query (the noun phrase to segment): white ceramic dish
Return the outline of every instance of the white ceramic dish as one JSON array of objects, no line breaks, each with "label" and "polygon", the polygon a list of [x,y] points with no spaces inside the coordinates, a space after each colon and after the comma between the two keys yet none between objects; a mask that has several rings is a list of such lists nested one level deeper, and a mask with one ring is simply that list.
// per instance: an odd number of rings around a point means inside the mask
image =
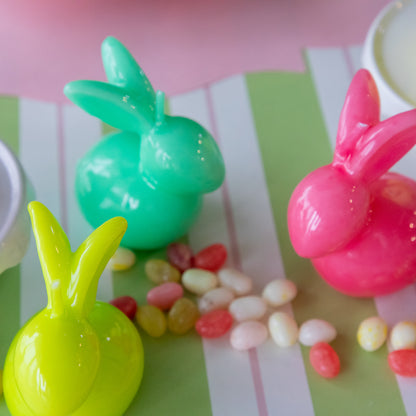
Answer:
[{"label": "white ceramic dish", "polygon": [[398,113],[409,110],[415,107],[415,103],[409,94],[416,86],[416,79],[413,75],[412,69],[416,62],[416,55],[414,50],[416,27],[416,0],[402,0],[390,3],[382,10],[373,22],[368,32],[363,49],[362,60],[363,67],[369,69],[376,82],[379,91],[381,106],[381,113],[383,118],[389,117]]},{"label": "white ceramic dish", "polygon": [[16,265],[21,261],[27,249],[30,238],[31,229],[29,216],[26,209],[29,197],[33,192],[20,163],[11,150],[0,140],[0,275],[7,269]]}]

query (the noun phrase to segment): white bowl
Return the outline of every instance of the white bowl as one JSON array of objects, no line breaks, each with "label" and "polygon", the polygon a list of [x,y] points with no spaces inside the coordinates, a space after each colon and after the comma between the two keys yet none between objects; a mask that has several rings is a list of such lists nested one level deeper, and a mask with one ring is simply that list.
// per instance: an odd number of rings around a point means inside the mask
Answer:
[{"label": "white bowl", "polygon": [[[369,70],[373,76],[379,90],[382,118],[386,118],[401,112],[415,108],[415,104],[406,95],[406,76],[400,76],[398,70],[407,70],[411,67],[409,54],[405,53],[411,37],[409,24],[411,18],[412,26],[416,25],[416,0],[403,0],[390,3],[381,11],[371,25],[366,38],[363,50],[362,59],[363,67]],[[391,66],[395,67],[394,72]],[[412,54],[416,56],[414,50]]]},{"label": "white bowl", "polygon": [[0,273],[11,267],[17,265],[23,257],[27,249],[30,238],[31,229],[29,216],[27,210],[27,204],[30,196],[33,192],[20,163],[11,150],[0,140]]}]

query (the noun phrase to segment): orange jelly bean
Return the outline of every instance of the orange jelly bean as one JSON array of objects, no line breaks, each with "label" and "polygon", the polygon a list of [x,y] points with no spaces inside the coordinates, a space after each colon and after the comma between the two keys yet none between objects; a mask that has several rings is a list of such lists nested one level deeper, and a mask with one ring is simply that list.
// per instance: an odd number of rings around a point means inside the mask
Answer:
[{"label": "orange jelly bean", "polygon": [[219,243],[208,246],[196,254],[194,258],[194,267],[211,271],[216,272],[224,265],[227,258],[227,252],[226,247],[222,244]]}]

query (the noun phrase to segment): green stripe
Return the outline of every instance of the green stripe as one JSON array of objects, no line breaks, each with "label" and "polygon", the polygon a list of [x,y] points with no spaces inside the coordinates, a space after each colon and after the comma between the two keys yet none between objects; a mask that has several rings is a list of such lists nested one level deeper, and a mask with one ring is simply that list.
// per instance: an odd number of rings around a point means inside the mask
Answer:
[{"label": "green stripe", "polygon": [[[0,346],[0,366],[3,367],[4,360],[11,342],[16,333],[20,327],[20,267],[18,266],[6,271],[0,275],[0,337],[1,341]],[[0,139],[6,143],[17,155],[19,148],[19,133],[18,110],[18,99],[14,97],[0,96]],[[0,399],[0,416],[10,415],[7,409],[4,400]]]},{"label": "green stripe", "polygon": [[[153,416],[170,415],[195,416],[197,411],[198,416],[208,416],[212,414],[202,342],[200,337],[194,331],[184,336],[178,336],[167,333],[159,339],[152,338],[140,330],[145,353],[145,364],[143,381],[138,394],[126,413],[126,416],[140,415]],[[144,271],[144,263],[152,258],[159,258],[166,259],[166,253],[163,249],[149,252],[141,251],[136,251],[137,263],[133,268],[124,272],[113,272],[113,291],[115,297],[129,295],[136,299],[139,305],[146,304],[146,296],[148,291],[155,286],[147,278]],[[112,127],[102,124],[102,131],[104,135],[115,131]]]},{"label": "green stripe", "polygon": [[376,353],[368,353],[361,350],[356,341],[356,329],[362,319],[378,314],[372,299],[355,299],[340,294],[327,285],[316,273],[308,260],[298,258],[291,246],[287,228],[286,210],[290,196],[297,183],[309,172],[331,160],[331,151],[311,76],[307,74],[279,73],[259,73],[247,75],[247,81],[263,164],[286,274],[299,287],[299,295],[292,304],[298,324],[312,318],[323,318],[335,325],[339,334],[333,345],[340,357],[343,371],[336,379],[330,381],[320,378],[309,365],[309,348],[301,347],[316,415],[373,415],[386,414],[403,415],[405,411],[395,377],[388,368],[386,346]]}]

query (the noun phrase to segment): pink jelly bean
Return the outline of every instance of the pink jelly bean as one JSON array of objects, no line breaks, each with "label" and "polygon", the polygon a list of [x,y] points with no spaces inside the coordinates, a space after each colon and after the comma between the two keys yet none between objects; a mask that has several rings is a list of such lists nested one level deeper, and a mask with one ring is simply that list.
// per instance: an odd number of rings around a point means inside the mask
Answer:
[{"label": "pink jelly bean", "polygon": [[406,377],[416,377],[416,350],[412,349],[402,349],[390,352],[388,356],[388,362],[391,369],[397,374]]},{"label": "pink jelly bean", "polygon": [[167,256],[169,263],[178,269],[182,273],[193,266],[193,254],[191,249],[188,245],[181,243],[171,243],[167,248]]},{"label": "pink jelly bean", "polygon": [[137,304],[134,298],[133,298],[129,296],[124,296],[113,299],[109,303],[116,307],[124,313],[129,319],[133,320],[137,310]]},{"label": "pink jelly bean", "polygon": [[214,310],[201,316],[195,324],[195,328],[201,337],[208,338],[217,338],[223,335],[228,332],[231,328],[233,322],[233,318],[231,314],[226,310]]},{"label": "pink jelly bean", "polygon": [[227,258],[227,252],[226,247],[222,244],[218,243],[209,246],[205,248],[196,254],[194,258],[194,267],[211,271],[215,272],[221,268],[224,264]]},{"label": "pink jelly bean", "polygon": [[183,289],[181,285],[175,282],[167,282],[150,290],[147,294],[147,301],[149,305],[155,306],[163,310],[167,310],[171,308],[175,302],[183,296]]},{"label": "pink jelly bean", "polygon": [[339,374],[340,370],[340,361],[338,356],[334,349],[327,343],[323,342],[318,342],[311,348],[309,356],[310,362],[315,371],[320,375],[325,378],[334,378]]}]

